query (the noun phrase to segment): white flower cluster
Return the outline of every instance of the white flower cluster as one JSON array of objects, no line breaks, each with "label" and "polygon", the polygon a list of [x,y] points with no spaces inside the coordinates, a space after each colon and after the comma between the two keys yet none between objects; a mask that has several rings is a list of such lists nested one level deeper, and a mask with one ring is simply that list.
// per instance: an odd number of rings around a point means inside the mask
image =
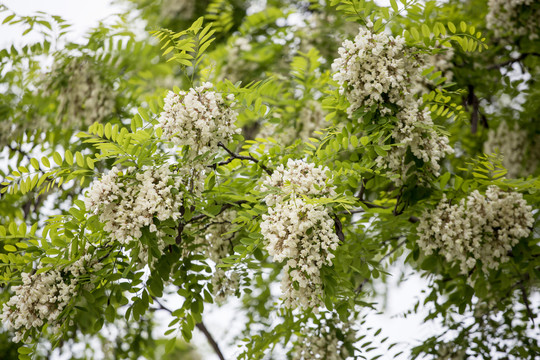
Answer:
[{"label": "white flower cluster", "polygon": [[286,167],[282,164],[278,166],[272,174],[266,177],[260,189],[262,192],[275,190],[264,197],[265,203],[269,206],[273,206],[278,203],[282,202],[286,197],[292,194],[325,197],[332,197],[336,195],[335,189],[331,184],[331,180],[327,177],[326,172],[330,169],[300,160],[289,159]]},{"label": "white flower cluster", "polygon": [[216,303],[220,304],[224,303],[229,296],[235,293],[238,289],[240,285],[240,275],[233,271],[226,273],[222,268],[217,268],[213,276],[212,281],[212,292]]},{"label": "white flower cluster", "polygon": [[[45,81],[45,85],[46,89],[44,93],[56,96],[58,103],[58,117],[69,126],[87,126],[95,122],[101,121],[114,112],[115,104],[115,95],[111,86],[105,84],[95,66],[91,62],[81,59],[76,59],[71,61],[63,68],[59,68],[58,64],[52,69],[51,74]],[[52,92],[58,89],[58,95]]]},{"label": "white flower cluster", "polygon": [[[378,165],[396,172],[402,176],[393,180],[399,185],[403,182],[412,163],[405,163],[405,154],[409,146],[416,157],[428,163],[428,169],[437,177],[440,166],[439,162],[445,155],[453,152],[447,137],[439,134],[435,131],[429,111],[420,109],[422,103],[414,98],[415,86],[422,81],[421,70],[425,63],[425,58],[415,55],[406,47],[404,38],[400,36],[393,37],[383,33],[376,34],[372,30],[372,24],[368,24],[368,28],[361,28],[353,43],[347,39],[339,50],[340,57],[335,60],[332,66],[335,73],[334,78],[340,85],[341,92],[345,92],[351,106],[347,110],[349,115],[362,106],[382,105],[387,102],[396,105],[398,109],[396,115],[398,122],[392,134],[393,141],[401,146],[392,146],[387,156],[376,158]],[[379,110],[382,115],[393,113],[389,107],[379,106]]]},{"label": "white flower cluster", "polygon": [[323,294],[320,270],[323,265],[331,266],[334,255],[330,252],[337,248],[339,240],[334,231],[334,222],[324,206],[310,203],[299,197],[303,196],[314,197],[334,196],[335,192],[325,173],[327,169],[310,164],[300,160],[289,160],[286,168],[279,166],[272,175],[267,177],[261,187],[262,191],[278,188],[279,194],[271,193],[265,197],[265,202],[269,206],[268,214],[263,215],[263,220],[261,224],[261,232],[266,242],[265,246],[270,255],[277,261],[285,261],[284,270],[281,286],[283,294],[284,305],[289,308],[301,307],[306,308],[316,308],[322,304],[321,298]]},{"label": "white flower cluster", "polygon": [[61,324],[60,315],[64,309],[74,298],[81,287],[88,291],[93,290],[93,284],[89,282],[83,282],[78,279],[86,274],[101,270],[102,264],[91,258],[91,254],[86,254],[76,261],[62,269],[54,269],[38,274],[22,273],[23,284],[11,287],[16,292],[4,306],[0,318],[5,329],[14,331],[15,335],[12,341],[17,342],[22,340],[26,331],[43,326],[46,322],[53,333],[57,333],[60,329]]},{"label": "white flower cluster", "polygon": [[[345,93],[350,103],[348,110],[349,115],[362,106],[369,107],[373,105],[378,105],[389,102],[404,108],[411,94],[411,84],[421,80],[419,68],[424,64],[423,58],[412,55],[405,44],[405,39],[400,36],[395,37],[382,33],[374,33],[371,27],[365,28],[361,27],[358,34],[353,41],[345,40],[339,50],[340,57],[334,60],[331,68],[335,71],[334,78],[339,84],[341,93]],[[383,115],[392,112],[388,107],[379,109]]]},{"label": "white flower cluster", "polygon": [[[488,6],[489,10],[486,19],[487,27],[494,32],[496,37],[503,37],[508,35],[515,36],[528,36],[530,40],[535,40],[539,38],[540,30],[540,7],[537,0],[488,0]],[[524,12],[530,12],[525,17]]]},{"label": "white flower cluster", "polygon": [[[438,177],[440,168],[439,162],[448,154],[454,153],[446,136],[439,136],[433,127],[433,122],[427,109],[421,110],[417,102],[411,99],[412,102],[407,105],[404,110],[397,114],[398,122],[392,133],[392,137],[396,143],[406,144],[417,159],[421,159],[425,163],[432,174]],[[391,148],[387,156],[380,156],[375,160],[380,168],[388,168],[393,171],[400,174],[404,177],[412,163],[406,163],[406,158],[407,146],[396,146]],[[395,180],[398,185],[404,180],[400,179]]]},{"label": "white flower cluster", "polygon": [[196,2],[195,0],[162,0],[160,12],[162,18],[178,18],[186,20],[191,18],[193,15],[195,10]]},{"label": "white flower cluster", "polygon": [[[182,91],[178,94],[170,91],[165,99],[165,105],[159,119],[160,126],[163,130],[163,136],[178,146],[190,146],[190,157],[201,155],[209,151],[217,151],[219,141],[225,143],[230,141],[233,135],[240,132],[235,123],[238,114],[232,107],[225,102],[220,94],[210,90],[214,85],[208,82],[196,88],[191,88],[188,92]],[[234,101],[234,95],[229,94],[227,100]]]},{"label": "white flower cluster", "polygon": [[[302,331],[302,335],[297,342],[292,352],[292,360],[312,360],[316,359],[327,360],[344,360],[349,359],[352,355],[344,345],[345,341],[353,345],[356,339],[355,332],[350,323],[340,323],[331,327],[324,323],[315,328],[307,327]],[[339,331],[341,335],[336,334]]]},{"label": "white flower cluster", "polygon": [[[301,108],[297,119],[293,119],[284,126],[274,123],[264,123],[255,137],[266,139],[270,136],[277,141],[280,145],[285,146],[290,145],[298,139],[300,139],[305,142],[314,135],[314,131],[329,127],[330,124],[326,121],[326,115],[320,103],[314,100],[310,100]],[[277,118],[281,117],[281,114],[273,114]]]},{"label": "white flower cluster", "polygon": [[503,156],[502,164],[508,171],[507,176],[510,178],[515,178],[520,176],[523,172],[523,164],[526,156],[528,141],[527,132],[518,128],[517,123],[512,130],[504,120],[496,129],[490,129],[488,133],[488,137],[484,145],[484,153],[489,154],[497,153]]},{"label": "white flower cluster", "polygon": [[[236,217],[237,213],[235,209],[226,209],[218,215],[210,220],[209,224],[205,224],[200,236],[195,238],[193,244],[201,247],[201,250],[206,256],[217,264],[225,257],[228,256],[232,246],[230,241],[231,239],[231,235],[224,235],[231,230],[231,225]],[[192,224],[186,225],[191,228]]]},{"label": "white flower cluster", "polygon": [[[141,238],[143,227],[148,227],[150,232],[156,233],[158,239],[166,234],[159,230],[154,223],[154,218],[163,221],[170,219],[176,220],[181,216],[179,211],[182,204],[182,177],[172,175],[168,166],[162,166],[158,168],[147,168],[141,173],[132,174],[136,170],[132,167],[124,173],[115,167],[99,181],[95,182],[85,198],[86,208],[91,212],[98,214],[101,222],[105,224],[104,230],[108,232],[112,239],[126,245],[135,240]],[[163,249],[165,245],[161,239],[158,244],[159,248]]]},{"label": "white flower cluster", "polygon": [[425,212],[422,216],[418,228],[419,238],[418,243],[421,249],[428,255],[437,251],[449,261],[460,261],[461,273],[466,273],[476,266],[477,261],[481,261],[484,271],[495,268],[509,259],[507,253],[518,243],[520,239],[529,235],[534,221],[532,213],[532,207],[528,205],[520,193],[504,191],[496,186],[489,186],[484,196],[476,190],[458,204],[450,205],[445,196],[434,210]]},{"label": "white flower cluster", "polygon": [[325,127],[327,123],[325,117],[326,115],[320,103],[314,100],[309,100],[300,112],[299,117],[299,126],[296,127],[299,128],[299,138],[306,142],[311,135],[312,137],[314,131],[319,130]]},{"label": "white flower cluster", "polygon": [[252,50],[252,46],[249,39],[245,37],[235,37],[226,47],[227,52],[219,75],[217,79],[221,81],[227,79],[234,83],[243,79],[245,79],[246,74],[253,72],[257,68],[258,64],[254,61],[248,61],[244,58],[244,54]]},{"label": "white flower cluster", "polygon": [[459,347],[454,343],[450,342],[446,343],[439,343],[438,346],[437,360],[464,360],[468,358],[466,353],[466,349]]}]

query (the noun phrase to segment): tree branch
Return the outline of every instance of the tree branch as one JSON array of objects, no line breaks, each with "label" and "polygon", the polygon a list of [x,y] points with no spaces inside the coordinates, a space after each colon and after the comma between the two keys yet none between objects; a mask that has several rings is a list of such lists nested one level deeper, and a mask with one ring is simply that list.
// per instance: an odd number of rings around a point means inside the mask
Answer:
[{"label": "tree branch", "polygon": [[475,94],[474,91],[474,86],[470,84],[469,83],[468,88],[469,92],[467,100],[467,104],[472,105],[471,122],[471,133],[474,134],[477,132],[478,123],[479,117],[479,100]]},{"label": "tree branch", "polygon": [[208,341],[219,358],[221,360],[225,360],[225,359],[217,343],[212,336],[202,321],[198,323],[197,322],[196,326],[206,337]]},{"label": "tree branch", "polygon": [[[401,241],[401,242],[397,244],[395,248],[385,255],[379,260],[377,264],[380,265],[383,261],[389,257],[394,253],[406,243],[406,238]],[[369,280],[368,278],[365,278],[359,285],[356,289],[355,291],[357,294],[361,291],[363,287]]]},{"label": "tree branch", "polygon": [[219,142],[218,146],[224,149],[231,157],[225,161],[215,164],[215,166],[217,165],[218,166],[225,165],[229,163],[235,159],[252,161],[253,162],[259,165],[268,175],[272,175],[272,171],[264,165],[260,163],[260,161],[252,156],[243,156],[235,153],[226,147],[223,143]]},{"label": "tree branch", "polygon": [[344,234],[343,233],[343,226],[337,214],[336,216],[335,214],[334,218],[336,233],[336,234],[341,242],[344,242],[345,238]]},{"label": "tree branch", "polygon": [[519,62],[523,60],[528,56],[530,55],[535,56],[540,56],[540,53],[532,52],[530,53],[524,53],[517,57],[518,58],[510,59],[508,60],[498,64],[493,64],[489,66],[486,68],[490,70],[495,69],[499,69],[508,65],[510,65],[514,63]]},{"label": "tree branch", "polygon": [[[219,347],[219,346],[202,321],[198,323],[197,322],[196,327],[206,336],[207,340],[220,360],[225,360],[225,359]],[[153,299],[159,307],[157,308],[168,312],[172,315],[172,310],[169,309],[162,304],[157,298],[153,297]]]},{"label": "tree branch", "polygon": [[519,289],[520,288],[523,301],[526,308],[527,314],[533,325],[534,325],[534,315],[530,307],[530,304],[525,287],[524,287],[522,281],[519,285]]}]

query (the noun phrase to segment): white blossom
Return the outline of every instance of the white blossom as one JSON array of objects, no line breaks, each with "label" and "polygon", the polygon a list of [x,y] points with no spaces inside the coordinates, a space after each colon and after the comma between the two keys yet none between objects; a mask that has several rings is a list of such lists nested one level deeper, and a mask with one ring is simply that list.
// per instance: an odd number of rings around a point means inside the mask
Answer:
[{"label": "white blossom", "polygon": [[265,191],[277,188],[278,192],[265,196],[265,202],[269,206],[268,213],[263,215],[261,225],[261,233],[265,240],[265,247],[274,260],[285,263],[281,285],[283,295],[284,305],[289,308],[294,308],[299,306],[303,308],[316,308],[322,304],[321,298],[323,294],[320,270],[323,265],[332,266],[333,251],[337,249],[340,241],[334,231],[334,222],[324,206],[303,200],[301,196],[317,197],[334,196],[335,192],[330,180],[326,175],[328,168],[317,167],[313,164],[298,160],[289,160],[286,168],[281,165],[270,175],[265,179],[261,190]]},{"label": "white blossom", "polygon": [[186,20],[191,18],[195,12],[196,0],[162,0],[160,10],[161,18],[177,18]]},{"label": "white blossom", "polygon": [[[232,140],[232,136],[240,132],[235,124],[237,112],[224,101],[221,94],[210,90],[214,86],[210,83],[206,83],[196,88],[191,88],[188,92],[182,91],[178,94],[170,91],[165,99],[165,105],[159,119],[160,126],[163,130],[163,135],[166,139],[179,146],[190,146],[190,159],[209,151],[216,152],[219,142],[227,143]],[[234,98],[229,94],[228,99]]]},{"label": "white blossom", "polygon": [[233,83],[244,79],[246,75],[256,70],[258,65],[255,61],[249,61],[244,58],[244,55],[252,50],[252,46],[248,37],[235,37],[230,40],[226,47],[227,55],[224,59],[224,61],[218,76],[218,80],[222,81],[225,79],[229,80]]},{"label": "white blossom", "polygon": [[[537,0],[488,0],[488,7],[489,10],[486,19],[487,27],[493,31],[496,37],[503,37],[507,35],[516,36],[528,36],[530,40],[535,40],[539,38],[540,28],[540,7]],[[530,13],[524,17],[526,11]]]},{"label": "white blossom", "polygon": [[437,133],[434,128],[430,113],[427,109],[421,109],[416,101],[412,101],[405,108],[405,109],[397,114],[398,121],[392,133],[392,137],[397,144],[404,144],[401,146],[392,146],[386,156],[379,156],[376,160],[377,164],[382,168],[389,168],[394,172],[402,176],[394,181],[399,185],[402,183],[406,177],[407,172],[412,163],[406,161],[406,153],[408,148],[416,158],[420,159],[427,164],[427,169],[435,176],[439,175],[440,166],[439,163],[447,154],[452,154],[454,150],[450,147],[448,138]]},{"label": "white blossom", "polygon": [[223,269],[217,268],[212,278],[212,292],[214,296],[214,300],[219,304],[224,303],[229,296],[233,294],[239,289],[240,283],[240,275],[234,271],[230,271],[226,273]]},{"label": "white blossom", "polygon": [[419,236],[418,243],[421,249],[428,255],[437,251],[449,261],[459,261],[461,273],[466,273],[476,266],[477,261],[481,261],[483,270],[496,269],[500,264],[509,260],[508,253],[518,242],[521,238],[529,236],[534,220],[532,214],[532,207],[527,204],[520,193],[504,191],[496,186],[489,186],[484,196],[477,190],[473,191],[466,199],[462,199],[458,204],[450,204],[445,196],[434,210],[424,212],[420,220],[418,231]]},{"label": "white blossom", "polygon": [[[237,214],[236,209],[226,209],[212,219],[210,219],[208,224],[203,224],[202,229],[199,229],[200,235],[196,236],[192,244],[201,248],[201,252],[205,254],[210,259],[216,263],[220,263],[223,258],[229,255],[232,247],[231,244],[231,235],[224,235],[231,230],[231,226]],[[192,224],[188,224],[187,228],[197,231]]]},{"label": "white blossom", "polygon": [[22,273],[22,284],[11,287],[15,293],[4,306],[0,318],[5,329],[13,331],[15,335],[12,341],[17,342],[23,340],[24,334],[29,330],[40,327],[47,323],[54,334],[60,330],[61,321],[60,316],[65,307],[71,303],[81,288],[87,291],[93,290],[94,284],[79,279],[85,275],[101,269],[102,264],[91,258],[91,255],[87,254],[63,268],[52,269],[38,274],[32,273]]},{"label": "white blossom", "polygon": [[309,100],[306,104],[301,110],[299,116],[297,128],[299,130],[298,134],[299,138],[303,141],[308,141],[308,138],[312,136],[314,131],[319,130],[323,128],[328,126],[325,117],[326,115],[320,103],[314,100]]},{"label": "white blossom", "polygon": [[[134,168],[128,170],[124,173],[115,167],[100,180],[95,182],[86,196],[85,201],[86,208],[91,212],[99,215],[99,219],[104,225],[104,230],[109,233],[112,239],[126,245],[141,238],[143,228],[148,227],[149,231],[156,234],[158,239],[158,247],[161,251],[166,245],[160,238],[165,235],[156,226],[154,219],[161,221],[171,219],[177,221],[180,217],[180,209],[182,205],[183,191],[183,178],[172,174],[168,166],[162,166],[158,168],[150,167],[139,173],[134,173]],[[147,248],[143,250],[139,256],[141,260],[145,260]]]},{"label": "white blossom", "polygon": [[[427,170],[435,176],[439,175],[440,161],[447,155],[453,152],[447,137],[437,132],[428,110],[422,108],[422,102],[415,99],[416,88],[422,83],[421,71],[426,63],[426,56],[414,55],[411,49],[406,46],[404,38],[400,36],[393,37],[384,33],[374,33],[369,23],[367,28],[361,28],[354,41],[346,40],[339,50],[340,57],[333,62],[334,78],[339,84],[341,92],[345,93],[350,105],[347,111],[350,117],[359,108],[377,106],[381,115],[393,114],[397,119],[392,135],[394,145],[387,149],[387,155],[376,158],[377,165],[399,175],[392,178],[398,187],[406,180],[408,171],[414,163],[406,158],[407,148],[417,158],[427,163]],[[390,103],[393,107],[385,106]]]},{"label": "white blossom", "polygon": [[326,174],[330,170],[321,166],[316,167],[315,164],[306,162],[302,160],[297,160],[289,159],[286,167],[282,164],[278,166],[272,174],[266,177],[261,187],[261,191],[277,190],[277,193],[270,193],[263,199],[269,207],[280,202],[287,196],[293,193],[300,195],[312,195],[332,197],[336,195],[335,188],[331,185],[330,180]]},{"label": "white blossom", "polygon": [[[453,73],[452,70],[453,66],[452,59],[454,55],[454,50],[450,47],[430,55],[425,58],[425,64],[421,70],[423,71],[432,67],[433,67],[432,73],[440,71],[442,77],[446,78],[446,81],[451,81],[453,77]],[[426,77],[422,76],[419,82],[413,83],[413,89],[410,91],[415,94],[424,94],[429,93],[430,87],[434,86],[433,82]]]},{"label": "white blossom", "polygon": [[524,174],[524,161],[527,159],[532,168],[536,168],[538,159],[527,157],[527,151],[530,149],[527,131],[519,129],[516,123],[512,130],[504,120],[496,129],[490,129],[488,133],[488,137],[484,145],[484,153],[488,154],[497,153],[503,156],[502,165],[508,170],[507,177],[512,178],[516,178]]},{"label": "white blossom", "polygon": [[[115,94],[111,86],[102,80],[102,76],[96,67],[90,61],[82,59],[73,59],[62,69],[59,64],[55,64],[49,75],[44,82],[45,94],[55,96],[58,103],[58,120],[62,121],[69,126],[87,126],[95,122],[101,121],[114,112],[115,104]],[[59,93],[53,93],[56,89]]]},{"label": "white blossom", "polygon": [[[341,93],[345,93],[350,105],[347,111],[349,115],[362,106],[369,107],[387,102],[404,107],[411,94],[411,83],[420,81],[421,77],[419,69],[423,64],[423,58],[413,54],[406,46],[404,37],[399,36],[395,37],[382,33],[374,33],[371,28],[361,27],[358,34],[353,41],[345,40],[339,50],[340,57],[334,60],[331,68],[335,71],[334,78],[339,84]],[[387,114],[392,111],[388,108],[379,106],[382,115]]]},{"label": "white blossom", "polygon": [[[302,333],[292,351],[292,360],[313,360],[317,359],[326,360],[344,360],[349,359],[352,355],[346,347],[345,342],[352,344],[356,341],[355,331],[349,322],[340,322],[337,324],[328,323],[328,321],[324,321],[316,327],[310,327],[306,326],[302,329]],[[338,331],[341,333],[339,336]]]}]

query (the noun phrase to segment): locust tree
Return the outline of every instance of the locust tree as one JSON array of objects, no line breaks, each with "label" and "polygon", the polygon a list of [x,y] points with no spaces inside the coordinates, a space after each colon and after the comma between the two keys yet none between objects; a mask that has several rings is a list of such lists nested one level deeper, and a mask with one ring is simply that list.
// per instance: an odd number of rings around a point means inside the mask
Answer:
[{"label": "locust tree", "polygon": [[[0,50],[0,137],[1,151],[0,254],[2,357],[45,358],[54,350],[78,358],[164,358],[164,352],[185,353],[196,327],[204,333],[218,358],[224,359],[223,345],[204,324],[206,310],[235,301],[241,317],[234,356],[240,359],[363,359],[394,356],[435,359],[531,359],[540,354],[538,325],[540,264],[537,223],[539,194],[540,3],[531,0],[399,1],[330,0],[326,1],[129,0],[129,9],[112,24],[98,24],[82,41],[69,40],[70,24],[55,14],[20,15],[1,5],[2,26],[18,28],[26,42]],[[408,313],[426,313],[424,321],[437,323],[444,330],[409,346],[406,352],[385,335],[385,328],[368,328],[364,317],[381,309],[377,292],[405,268],[426,279],[430,288]],[[165,332],[156,338],[155,312],[169,313]],[[146,22],[145,36],[132,25],[140,17]]]}]

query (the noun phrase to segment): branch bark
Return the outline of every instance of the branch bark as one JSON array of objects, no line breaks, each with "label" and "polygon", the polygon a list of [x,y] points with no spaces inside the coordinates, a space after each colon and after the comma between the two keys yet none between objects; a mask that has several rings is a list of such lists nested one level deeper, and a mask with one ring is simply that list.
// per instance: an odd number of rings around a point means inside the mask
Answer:
[{"label": "branch bark", "polygon": [[[196,327],[204,334],[207,339],[207,340],[220,360],[225,360],[225,359],[221,351],[219,346],[215,340],[202,321],[201,322],[196,324]],[[153,300],[159,305],[158,309],[166,311],[172,314],[172,310],[169,309],[162,304],[158,299],[153,297]]]},{"label": "branch bark", "polygon": [[508,65],[510,65],[514,63],[519,62],[523,60],[527,57],[531,55],[534,56],[540,56],[540,53],[532,52],[530,53],[524,53],[517,57],[518,58],[510,59],[508,60],[498,64],[493,64],[489,66],[486,68],[490,70],[495,69],[499,69]]},{"label": "branch bark", "polygon": [[219,358],[221,360],[225,360],[225,359],[217,343],[212,336],[202,321],[201,322],[196,324],[196,326],[206,337],[208,341]]}]

